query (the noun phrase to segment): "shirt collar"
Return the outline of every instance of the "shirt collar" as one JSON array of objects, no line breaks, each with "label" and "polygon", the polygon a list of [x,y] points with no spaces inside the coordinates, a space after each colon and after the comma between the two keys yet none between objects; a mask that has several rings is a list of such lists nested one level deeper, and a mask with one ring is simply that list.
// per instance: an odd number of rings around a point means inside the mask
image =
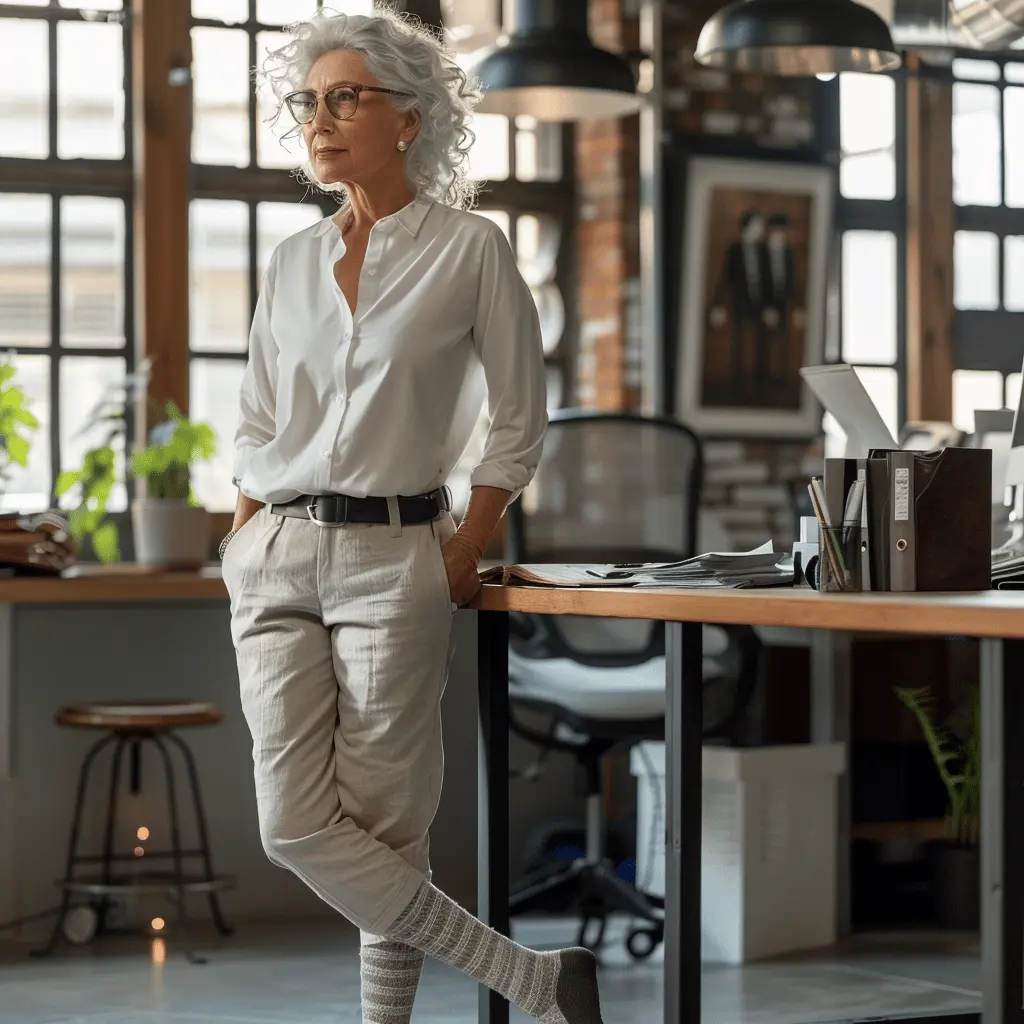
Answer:
[{"label": "shirt collar", "polygon": [[[433,203],[429,198],[418,197],[403,208],[384,220],[395,220],[403,226],[412,237],[416,237]],[[333,215],[322,220],[314,229],[314,235],[318,237],[327,233],[334,227]]]}]

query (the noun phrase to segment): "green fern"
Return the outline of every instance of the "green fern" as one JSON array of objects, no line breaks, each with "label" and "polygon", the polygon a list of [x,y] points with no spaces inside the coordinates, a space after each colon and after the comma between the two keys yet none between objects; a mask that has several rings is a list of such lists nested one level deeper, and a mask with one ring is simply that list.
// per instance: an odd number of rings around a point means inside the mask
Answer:
[{"label": "green fern", "polygon": [[971,687],[965,738],[962,742],[957,740],[948,727],[937,722],[934,695],[929,687],[895,688],[897,696],[916,718],[948,796],[947,833],[950,840],[962,844],[977,843],[980,806],[981,729],[980,716],[980,695],[977,687]]}]

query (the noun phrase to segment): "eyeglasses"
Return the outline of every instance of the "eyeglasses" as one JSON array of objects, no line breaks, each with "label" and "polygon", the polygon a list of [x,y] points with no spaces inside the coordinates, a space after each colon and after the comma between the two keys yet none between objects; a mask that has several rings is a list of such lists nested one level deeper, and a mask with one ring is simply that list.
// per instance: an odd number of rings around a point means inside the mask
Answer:
[{"label": "eyeglasses", "polygon": [[[411,93],[379,87],[357,84],[335,87],[322,95],[329,112],[334,118],[342,120],[351,118],[357,111],[361,92],[373,92],[399,96],[411,96]],[[300,124],[308,124],[314,120],[320,95],[310,90],[303,90],[289,94],[283,99],[294,120]]]}]

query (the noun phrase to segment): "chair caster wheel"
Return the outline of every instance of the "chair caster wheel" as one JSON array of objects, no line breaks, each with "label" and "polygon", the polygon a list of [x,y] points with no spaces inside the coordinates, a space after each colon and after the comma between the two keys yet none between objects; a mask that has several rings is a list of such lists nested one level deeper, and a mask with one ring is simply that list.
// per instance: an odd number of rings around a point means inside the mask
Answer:
[{"label": "chair caster wheel", "polygon": [[[592,952],[597,953],[603,945],[606,926],[606,919],[602,917],[584,917],[581,922],[576,944],[577,946],[588,949]],[[592,930],[591,926],[595,924],[596,928]]]},{"label": "chair caster wheel", "polygon": [[635,961],[642,961],[648,959],[655,951],[664,938],[660,928],[637,928],[630,932],[626,940],[626,949]]},{"label": "chair caster wheel", "polygon": [[61,930],[66,940],[73,945],[87,945],[95,938],[99,925],[99,914],[93,906],[87,904],[83,904],[70,909],[61,921]]}]

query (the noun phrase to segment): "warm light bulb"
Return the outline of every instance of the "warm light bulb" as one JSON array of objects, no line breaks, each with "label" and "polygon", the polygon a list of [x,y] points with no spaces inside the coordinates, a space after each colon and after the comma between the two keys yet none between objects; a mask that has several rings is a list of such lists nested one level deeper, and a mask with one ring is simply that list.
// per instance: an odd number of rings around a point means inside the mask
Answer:
[{"label": "warm light bulb", "polygon": [[163,918],[157,917],[151,920],[151,926],[152,930],[157,931],[163,930],[165,926],[165,922]]},{"label": "warm light bulb", "polygon": [[149,829],[145,826],[141,826],[137,831],[137,837],[140,841],[144,841],[148,839],[150,835]]},{"label": "warm light bulb", "polygon": [[134,856],[138,858],[144,856],[145,850],[140,846],[134,848]]}]

